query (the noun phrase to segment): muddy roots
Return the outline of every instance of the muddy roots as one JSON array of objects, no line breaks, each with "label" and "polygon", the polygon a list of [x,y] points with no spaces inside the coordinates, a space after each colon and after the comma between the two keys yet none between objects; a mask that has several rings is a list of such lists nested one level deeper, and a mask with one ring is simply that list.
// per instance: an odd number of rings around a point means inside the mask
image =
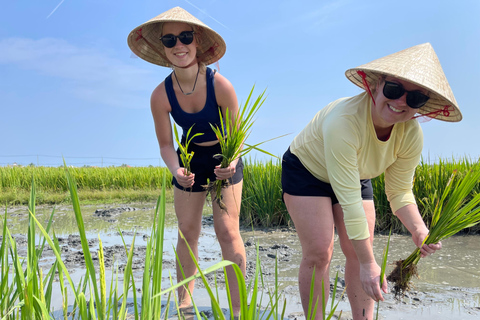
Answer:
[{"label": "muddy roots", "polygon": [[400,260],[395,262],[395,267],[393,271],[389,275],[386,279],[394,284],[393,289],[394,295],[398,298],[402,296],[411,288],[410,281],[413,276],[418,276],[417,269],[417,264],[411,264],[404,267],[403,264],[404,260]]},{"label": "muddy roots", "polygon": [[227,208],[224,202],[223,201],[222,189],[226,188],[229,184],[228,181],[224,180],[215,180],[217,181],[210,182],[206,185],[203,186],[207,192],[207,196],[209,193],[211,196],[212,202],[216,202],[219,207],[219,208],[228,213]]}]

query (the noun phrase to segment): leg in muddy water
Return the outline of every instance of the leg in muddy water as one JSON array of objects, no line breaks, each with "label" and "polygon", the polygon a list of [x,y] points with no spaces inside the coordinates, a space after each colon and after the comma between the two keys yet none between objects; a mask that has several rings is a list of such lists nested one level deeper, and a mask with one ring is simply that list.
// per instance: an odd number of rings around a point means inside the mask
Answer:
[{"label": "leg in muddy water", "polygon": [[[221,247],[223,258],[237,264],[240,268],[244,276],[246,272],[246,256],[245,247],[239,231],[239,217],[243,180],[240,182],[222,189],[223,201],[227,208],[227,212],[220,209],[217,203],[212,203],[213,209],[214,225],[217,238]],[[227,267],[227,273],[232,299],[233,314],[238,317],[240,311],[240,304],[238,284],[233,268]]]},{"label": "leg in muddy water", "polygon": [[315,319],[322,319],[322,278],[324,282],[325,292],[325,303],[328,300],[330,288],[329,275],[329,267],[333,251],[334,235],[334,223],[331,199],[326,197],[313,197],[295,196],[285,193],[284,198],[289,213],[293,221],[300,241],[302,246],[302,259],[299,271],[299,285],[301,300],[305,315],[307,318],[310,293],[310,288],[314,267],[315,269],[315,279],[314,302],[318,300],[319,307],[318,307]]},{"label": "leg in muddy water", "polygon": [[[341,248],[346,257],[345,276],[345,280],[347,295],[351,306],[353,318],[355,320],[360,320],[373,319],[374,309],[374,301],[365,292],[360,281],[359,263],[355,252],[351,242],[348,238],[345,227],[343,216],[343,212],[339,204],[335,204],[334,207],[334,214],[336,230],[339,236]],[[373,201],[367,200],[363,200],[363,206],[366,214],[369,227],[370,236],[370,240],[373,244],[374,227],[375,223],[375,210]]]},{"label": "leg in muddy water", "polygon": [[[183,234],[189,245],[194,253],[198,261],[198,241],[200,234],[202,224],[201,223],[203,207],[206,195],[206,192],[194,192],[184,191],[174,187],[174,200],[175,210],[178,222],[178,228]],[[188,277],[195,274],[197,270],[195,265],[191,258],[188,248],[179,234],[178,238],[176,250],[186,277]],[[187,291],[183,286],[178,291],[180,307],[186,307],[191,304],[191,300]],[[182,274],[177,261],[177,266],[176,270],[177,278],[177,282],[183,280]],[[194,285],[194,281],[191,281],[188,285],[189,290],[193,293]]]}]

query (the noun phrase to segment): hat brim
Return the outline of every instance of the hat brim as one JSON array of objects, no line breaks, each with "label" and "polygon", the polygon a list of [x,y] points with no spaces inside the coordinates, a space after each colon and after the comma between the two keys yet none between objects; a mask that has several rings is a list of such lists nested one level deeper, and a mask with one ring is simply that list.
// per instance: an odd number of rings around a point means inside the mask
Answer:
[{"label": "hat brim", "polygon": [[347,70],[345,74],[350,81],[359,87],[365,90],[362,77],[356,71],[363,71],[366,75],[366,81],[370,84],[377,83],[379,78],[383,76],[389,76],[409,82],[423,88],[429,92],[429,99],[425,105],[418,109],[417,113],[436,119],[449,122],[457,122],[462,120],[462,115],[459,109],[454,102],[441,95],[420,83],[392,74],[370,70],[354,68]]},{"label": "hat brim", "polygon": [[202,22],[180,7],[176,7],[165,12],[133,29],[128,36],[127,41],[129,46],[133,53],[144,60],[157,65],[168,67],[172,67],[171,63],[166,57],[164,53],[164,47],[160,39],[162,35],[162,24],[170,22],[185,23],[191,25],[194,29],[197,42],[197,59],[207,65],[211,64],[219,60],[226,53],[226,46],[225,42],[221,36]]},{"label": "hat brim", "polygon": [[424,43],[375,60],[361,66],[347,70],[345,74],[348,79],[360,88],[365,89],[362,75],[362,71],[365,75],[365,81],[370,85],[376,83],[381,76],[390,76],[416,85],[426,90],[430,98],[426,104],[417,110],[420,115],[448,122],[457,122],[462,120],[462,115],[452,91],[444,74],[439,61],[432,47],[429,43]]}]

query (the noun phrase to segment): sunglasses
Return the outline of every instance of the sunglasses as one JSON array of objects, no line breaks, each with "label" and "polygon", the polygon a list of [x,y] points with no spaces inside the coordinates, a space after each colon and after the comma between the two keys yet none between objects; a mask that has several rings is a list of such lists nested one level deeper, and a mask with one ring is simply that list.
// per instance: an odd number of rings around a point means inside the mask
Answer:
[{"label": "sunglasses", "polygon": [[176,45],[177,39],[182,43],[186,45],[188,45],[192,43],[194,38],[194,31],[183,31],[177,36],[176,36],[172,34],[168,34],[161,37],[160,39],[165,47],[168,48],[172,48]]},{"label": "sunglasses", "polygon": [[385,81],[385,84],[383,88],[383,95],[388,99],[395,100],[401,97],[407,92],[406,102],[409,107],[416,109],[421,108],[429,100],[428,96],[419,91],[406,91],[402,84],[397,83],[388,81]]}]

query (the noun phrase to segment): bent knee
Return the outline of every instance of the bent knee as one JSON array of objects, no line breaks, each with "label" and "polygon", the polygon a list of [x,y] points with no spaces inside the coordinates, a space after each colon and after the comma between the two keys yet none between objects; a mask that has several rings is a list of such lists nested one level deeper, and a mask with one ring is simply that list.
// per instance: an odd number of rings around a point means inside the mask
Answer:
[{"label": "bent knee", "polygon": [[183,238],[190,244],[198,242],[198,241],[200,234],[200,230],[201,229],[192,227],[184,226],[180,226],[179,224],[178,239],[179,241],[183,240]]},{"label": "bent knee", "polygon": [[218,240],[220,244],[224,244],[225,243],[227,244],[232,243],[237,241],[242,238],[241,237],[239,231],[240,230],[224,230],[220,231],[216,230],[216,235]]},{"label": "bent knee", "polygon": [[312,266],[324,267],[329,265],[332,257],[333,250],[318,248],[320,249],[314,250],[310,250],[307,252],[303,252],[302,263]]}]

